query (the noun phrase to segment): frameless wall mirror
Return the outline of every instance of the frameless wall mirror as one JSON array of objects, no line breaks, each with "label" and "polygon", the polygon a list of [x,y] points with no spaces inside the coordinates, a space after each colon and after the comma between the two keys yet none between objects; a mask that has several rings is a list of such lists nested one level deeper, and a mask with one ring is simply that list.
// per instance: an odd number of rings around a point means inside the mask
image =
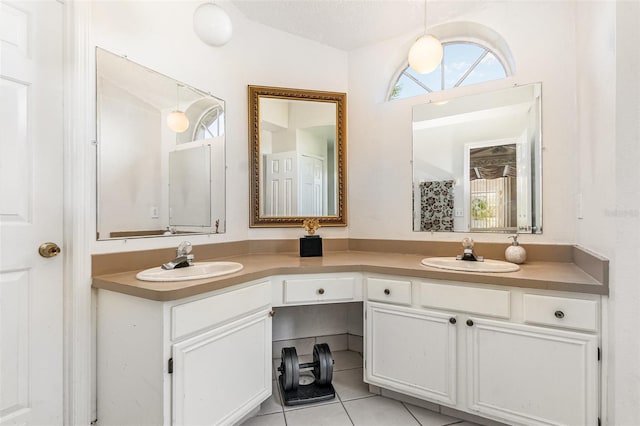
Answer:
[{"label": "frameless wall mirror", "polygon": [[96,99],[98,156],[97,171],[97,236],[98,240],[199,233],[223,233],[225,228],[225,104],[223,100],[100,48],[96,48]]},{"label": "frameless wall mirror", "polygon": [[443,102],[416,105],[413,109],[413,231],[531,233],[542,233],[542,202],[541,83],[536,83],[481,94],[462,97]]},{"label": "frameless wall mirror", "polygon": [[250,227],[270,227],[301,226],[304,218],[317,217],[323,226],[346,226],[346,196],[345,192],[346,166],[346,94],[341,93],[290,89],[271,87],[249,86],[249,115],[251,204]]}]

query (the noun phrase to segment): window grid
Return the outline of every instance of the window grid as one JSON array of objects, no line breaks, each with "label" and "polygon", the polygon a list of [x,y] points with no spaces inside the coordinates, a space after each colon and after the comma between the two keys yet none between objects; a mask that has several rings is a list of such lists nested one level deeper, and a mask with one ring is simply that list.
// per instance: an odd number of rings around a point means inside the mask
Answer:
[{"label": "window grid", "polygon": [[[449,42],[443,44],[444,48],[442,63],[431,73],[416,76],[414,72],[408,65],[400,74],[389,97],[389,100],[400,99],[453,88],[459,87],[465,84],[474,84],[507,77],[506,68],[498,56],[489,49],[476,43],[468,42]],[[447,77],[456,72],[456,67],[465,66],[458,70],[462,73],[449,87],[447,83]],[[480,71],[481,65],[486,65]],[[406,82],[409,87],[404,87]]]}]

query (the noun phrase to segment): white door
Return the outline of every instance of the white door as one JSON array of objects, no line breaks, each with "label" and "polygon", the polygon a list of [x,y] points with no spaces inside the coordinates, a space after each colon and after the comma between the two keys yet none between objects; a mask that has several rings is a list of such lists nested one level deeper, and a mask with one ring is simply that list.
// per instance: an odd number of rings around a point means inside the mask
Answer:
[{"label": "white door", "polygon": [[0,1],[0,424],[51,425],[62,424],[63,365],[62,358],[62,255],[49,258],[40,257],[38,248],[42,242],[49,242],[62,243],[62,155],[63,127],[62,99],[63,73],[62,33],[63,29],[63,4],[55,0],[35,1]]},{"label": "white door", "polygon": [[366,374],[366,382],[414,396],[450,404],[456,404],[456,367],[457,361],[455,316],[440,313],[368,302],[366,324],[367,329]]},{"label": "white door", "polygon": [[298,174],[297,153],[294,151],[284,152],[265,155],[265,193],[264,210],[263,214],[266,216],[298,216],[297,210],[298,204],[297,198],[298,190]]},{"label": "white door", "polygon": [[299,206],[298,215],[303,216],[321,216],[326,214],[323,201],[324,196],[323,181],[323,160],[305,155],[299,157],[300,164],[299,171],[300,178],[299,193]]},{"label": "white door", "polygon": [[172,425],[205,425],[234,424],[249,413],[272,394],[271,317],[268,309],[176,344],[173,347],[173,356]]},{"label": "white door", "polygon": [[598,384],[597,335],[472,318],[473,324],[467,328],[467,395],[469,408],[477,413],[496,416],[512,424],[541,425],[598,425]]}]

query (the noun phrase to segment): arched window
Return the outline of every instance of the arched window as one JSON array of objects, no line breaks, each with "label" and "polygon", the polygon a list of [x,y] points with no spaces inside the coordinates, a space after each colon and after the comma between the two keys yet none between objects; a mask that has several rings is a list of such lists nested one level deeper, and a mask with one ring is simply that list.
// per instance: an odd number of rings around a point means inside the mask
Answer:
[{"label": "arched window", "polygon": [[432,92],[470,85],[483,82],[495,80],[507,77],[507,69],[498,56],[490,49],[477,43],[456,41],[443,43],[444,53],[441,64],[433,71],[427,74],[418,74],[408,66],[400,74],[390,94],[389,99],[401,99],[421,95]]}]

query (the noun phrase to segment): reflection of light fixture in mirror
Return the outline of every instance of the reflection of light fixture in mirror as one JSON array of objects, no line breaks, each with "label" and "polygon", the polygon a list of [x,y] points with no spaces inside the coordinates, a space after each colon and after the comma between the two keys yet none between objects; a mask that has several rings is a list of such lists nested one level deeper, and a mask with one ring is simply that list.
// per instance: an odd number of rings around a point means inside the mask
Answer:
[{"label": "reflection of light fixture in mirror", "polygon": [[232,24],[229,16],[224,9],[213,3],[202,3],[195,11],[193,17],[193,24],[194,30],[198,37],[205,43],[212,46],[223,46],[231,39],[232,33]]},{"label": "reflection of light fixture in mirror", "polygon": [[177,133],[181,133],[187,130],[189,126],[189,120],[185,113],[180,110],[179,103],[179,91],[181,86],[179,83],[177,86],[177,105],[176,110],[172,111],[167,117],[167,124],[169,128],[173,131]]},{"label": "reflection of light fixture in mirror", "polygon": [[434,36],[427,33],[427,0],[425,0],[424,11],[424,24],[425,34],[418,38],[409,50],[408,58],[409,66],[418,73],[422,74],[426,74],[436,69],[441,62],[443,57],[443,47],[439,40]]}]

